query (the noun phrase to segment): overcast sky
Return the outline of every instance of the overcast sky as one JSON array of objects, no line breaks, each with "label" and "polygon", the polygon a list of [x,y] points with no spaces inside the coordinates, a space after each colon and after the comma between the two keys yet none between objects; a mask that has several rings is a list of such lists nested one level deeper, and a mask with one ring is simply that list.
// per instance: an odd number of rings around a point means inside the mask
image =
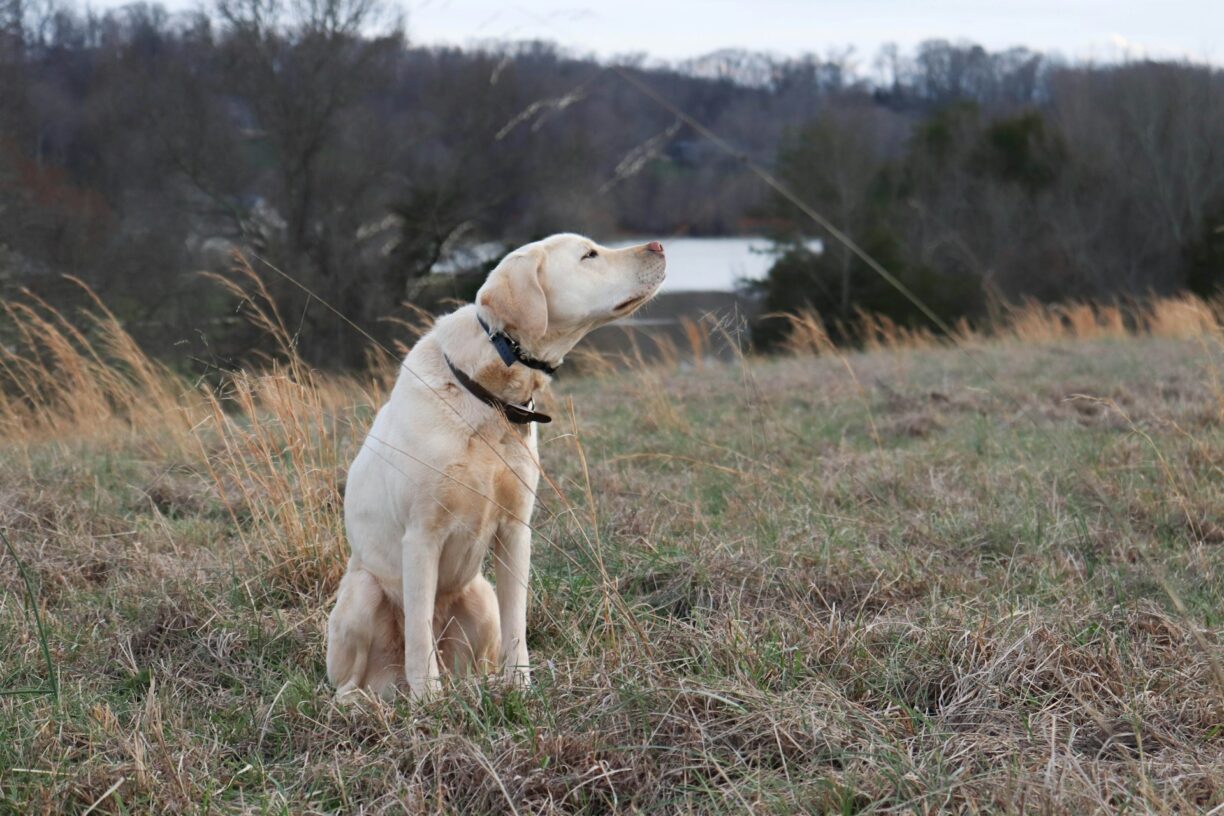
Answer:
[{"label": "overcast sky", "polygon": [[[976,41],[993,50],[1019,45],[1081,59],[1111,60],[1129,56],[1173,57],[1224,63],[1224,0],[836,0],[622,0],[599,2],[579,0],[413,0],[399,4],[406,12],[409,37],[415,43],[467,44],[484,39],[549,39],[579,51],[606,56],[639,52],[670,60],[700,55],[722,48],[737,47],[791,55],[853,45],[859,57],[868,58],[886,41],[908,46],[935,37]],[[172,10],[200,6],[199,0],[162,0]],[[123,6],[127,0],[92,0],[91,5],[104,7]]]}]

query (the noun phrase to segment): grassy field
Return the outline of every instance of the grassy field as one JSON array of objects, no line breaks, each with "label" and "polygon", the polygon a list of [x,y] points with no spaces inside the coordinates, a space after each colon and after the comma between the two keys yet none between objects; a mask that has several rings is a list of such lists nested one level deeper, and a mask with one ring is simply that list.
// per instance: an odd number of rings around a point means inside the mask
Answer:
[{"label": "grassy field", "polygon": [[292,363],[213,386],[188,386],[144,359],[104,317],[81,336],[33,305],[14,314],[42,361],[9,352],[10,400],[0,405],[0,529],[12,546],[0,556],[0,685],[10,692],[0,698],[0,812],[507,813],[921,812],[1148,813],[1207,811],[1224,804],[1224,402],[1222,345],[1209,329],[1181,339],[1084,330],[1078,339],[1016,330],[1009,339],[723,363],[668,363],[560,379],[541,447],[551,482],[540,492],[529,630],[536,685],[526,690],[481,683],[451,688],[427,703],[334,705],[324,678],[324,622],[346,552],[338,514],[344,471],[387,381],[320,377]]}]

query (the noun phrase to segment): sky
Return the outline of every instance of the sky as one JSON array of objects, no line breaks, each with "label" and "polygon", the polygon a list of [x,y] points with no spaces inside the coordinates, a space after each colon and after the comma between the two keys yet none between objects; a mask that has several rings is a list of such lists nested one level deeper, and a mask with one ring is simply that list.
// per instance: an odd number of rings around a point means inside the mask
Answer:
[{"label": "sky", "polygon": [[[852,45],[858,58],[868,61],[882,44],[893,42],[905,48],[931,38],[974,41],[993,51],[1019,45],[1072,58],[1111,61],[1128,57],[1187,58],[1224,65],[1224,0],[836,0],[585,0],[405,0],[398,4],[405,14],[409,39],[418,44],[469,44],[490,39],[547,39],[576,51],[605,57],[641,53],[671,62],[725,48],[741,48],[784,55],[821,54]],[[173,10],[197,7],[201,0],[160,0]],[[130,0],[90,0],[90,5],[103,8],[121,6]]]},{"label": "sky", "polygon": [[1216,62],[1224,61],[1224,0],[860,0],[622,0],[607,2],[539,0],[419,0],[407,7],[409,36],[420,42],[466,43],[483,37],[521,39],[541,37],[602,56],[639,52],[670,60],[701,55],[721,48],[738,47],[790,55],[854,46],[858,54],[869,57],[885,42],[909,47],[929,38],[968,39],[994,50],[1020,45],[1073,58],[1108,60],[1126,56],[1185,57]]}]

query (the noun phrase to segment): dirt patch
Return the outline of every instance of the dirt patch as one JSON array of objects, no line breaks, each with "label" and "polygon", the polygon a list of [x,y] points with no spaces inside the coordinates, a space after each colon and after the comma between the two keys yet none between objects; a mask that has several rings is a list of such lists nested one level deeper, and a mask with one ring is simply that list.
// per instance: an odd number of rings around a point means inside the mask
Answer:
[{"label": "dirt patch", "polygon": [[691,619],[696,608],[715,611],[733,608],[756,611],[798,606],[806,610],[828,612],[836,609],[847,615],[870,614],[917,599],[926,592],[921,582],[900,578],[886,579],[881,576],[858,575],[850,576],[830,572],[820,565],[772,565],[748,558],[718,558],[701,564],[681,563],[636,574],[622,580],[619,589],[627,601],[644,603],[658,614],[681,619]]},{"label": "dirt patch", "polygon": [[200,623],[196,616],[176,605],[164,602],[157,610],[152,620],[129,639],[129,647],[132,655],[139,660],[172,653],[180,653],[186,650],[194,650],[198,643]]}]

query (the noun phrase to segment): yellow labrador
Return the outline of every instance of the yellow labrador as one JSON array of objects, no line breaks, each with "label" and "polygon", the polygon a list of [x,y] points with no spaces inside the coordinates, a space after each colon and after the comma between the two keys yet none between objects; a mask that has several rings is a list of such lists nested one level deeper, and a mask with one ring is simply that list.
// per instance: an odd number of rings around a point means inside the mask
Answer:
[{"label": "yellow labrador", "polygon": [[[328,623],[327,672],[340,697],[361,689],[386,697],[404,680],[415,697],[435,687],[442,671],[456,675],[501,670],[508,679],[530,682],[526,635],[527,589],[531,543],[530,523],[539,475],[536,424],[549,418],[534,411],[533,396],[548,384],[549,375],[581,338],[596,327],[630,314],[653,296],[666,275],[663,248],[658,242],[614,250],[577,235],[563,233],[523,247],[504,258],[478,292],[476,302],[443,317],[410,351],[386,405],[381,408],[348,474],[344,519],[352,554]],[[481,573],[482,562],[492,548],[496,591]]]}]

